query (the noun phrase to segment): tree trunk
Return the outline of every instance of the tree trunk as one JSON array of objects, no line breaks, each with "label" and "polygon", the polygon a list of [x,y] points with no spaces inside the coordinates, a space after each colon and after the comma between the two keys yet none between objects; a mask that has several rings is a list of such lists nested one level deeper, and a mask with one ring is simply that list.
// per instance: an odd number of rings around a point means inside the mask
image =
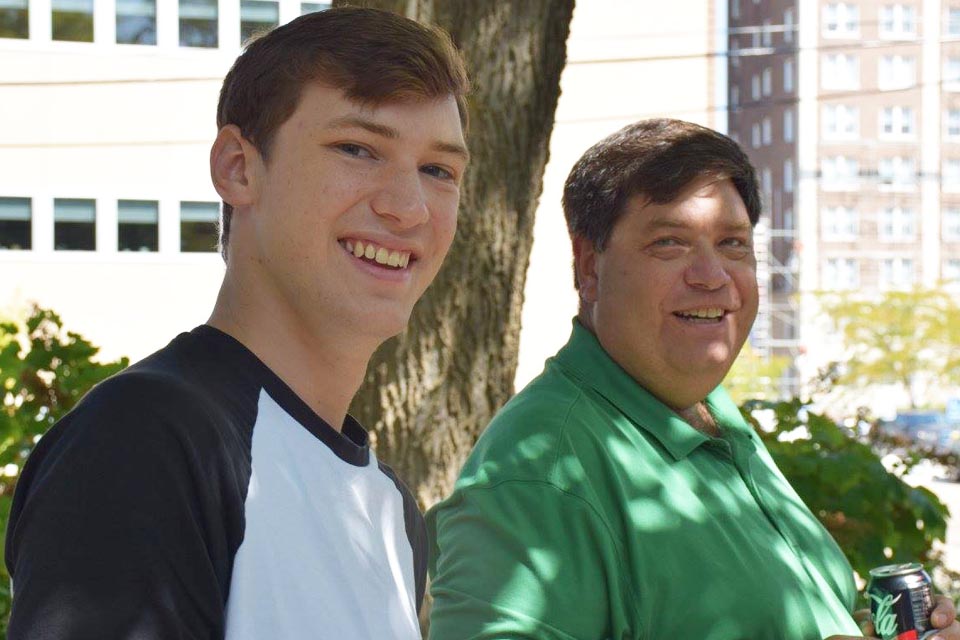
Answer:
[{"label": "tree trunk", "polygon": [[559,93],[559,79],[566,60],[566,43],[574,0],[379,0],[350,3],[382,8],[446,28],[464,55],[474,90],[469,98],[471,163],[463,182],[457,236],[440,274],[415,309],[406,332],[387,342],[375,353],[351,411],[373,434],[378,456],[396,469],[426,508],[449,494],[462,464],[483,428],[512,394],[517,358],[523,290],[532,242],[533,225]]}]

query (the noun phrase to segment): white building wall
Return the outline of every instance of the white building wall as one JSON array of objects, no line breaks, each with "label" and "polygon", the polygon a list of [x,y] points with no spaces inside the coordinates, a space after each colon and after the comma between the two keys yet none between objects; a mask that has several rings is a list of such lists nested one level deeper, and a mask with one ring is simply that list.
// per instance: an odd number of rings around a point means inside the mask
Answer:
[{"label": "white building wall", "polygon": [[[207,319],[224,269],[217,254],[184,254],[179,251],[179,201],[217,201],[209,176],[206,154],[215,135],[215,109],[221,80],[239,51],[239,1],[219,0],[219,49],[194,49],[179,46],[177,0],[157,0],[157,46],[115,45],[114,1],[96,0],[95,43],[52,42],[49,0],[30,0],[30,40],[0,39],[0,197],[31,197],[33,221],[32,251],[0,251],[0,316],[18,313],[34,300],[61,313],[67,325],[103,347],[103,359],[127,355],[136,360],[165,344],[174,335]],[[725,11],[715,15],[713,0],[676,0],[666,5],[652,0],[595,0],[577,3],[568,44],[568,59],[535,230],[535,240],[528,277],[517,382],[521,386],[539,371],[543,362],[565,342],[576,307],[571,268],[572,256],[560,205],[563,181],[574,162],[590,145],[625,125],[646,117],[671,116],[725,129],[725,60],[712,54],[717,46],[724,47]],[[53,250],[53,198],[92,198],[98,202],[98,251],[70,252]],[[154,200],[159,202],[159,251],[151,254],[116,251],[116,204],[118,199]],[[280,0],[281,23],[299,15],[299,1]]]},{"label": "white building wall", "polygon": [[[518,390],[541,371],[544,361],[566,343],[577,308],[577,297],[573,286],[572,253],[561,206],[563,184],[571,167],[589,147],[624,126],[641,119],[655,117],[674,117],[725,130],[725,82],[718,92],[714,67],[726,67],[726,59],[713,55],[716,45],[715,29],[725,29],[725,11],[720,16],[722,27],[717,25],[711,0],[677,0],[667,4],[646,0],[599,0],[577,3],[568,42],[568,61],[561,80],[561,95],[550,147],[550,159],[545,171],[544,186],[536,216],[533,247],[527,277],[516,385]],[[724,97],[718,108],[714,100],[718,93]]]}]

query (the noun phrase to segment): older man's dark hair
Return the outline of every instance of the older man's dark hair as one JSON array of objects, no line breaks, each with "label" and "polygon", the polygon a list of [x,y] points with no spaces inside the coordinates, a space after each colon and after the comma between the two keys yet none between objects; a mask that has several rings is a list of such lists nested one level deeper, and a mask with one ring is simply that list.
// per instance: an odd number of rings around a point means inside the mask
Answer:
[{"label": "older man's dark hair", "polygon": [[731,180],[745,204],[751,224],[756,225],[761,211],[761,202],[755,169],[739,145],[729,137],[697,124],[673,119],[650,119],[629,125],[591,147],[575,164],[566,181],[563,198],[563,209],[571,237],[580,236],[589,240],[597,251],[604,250],[613,228],[626,209],[626,203],[631,197],[641,195],[658,205],[674,201],[682,190],[695,180],[704,176]]}]

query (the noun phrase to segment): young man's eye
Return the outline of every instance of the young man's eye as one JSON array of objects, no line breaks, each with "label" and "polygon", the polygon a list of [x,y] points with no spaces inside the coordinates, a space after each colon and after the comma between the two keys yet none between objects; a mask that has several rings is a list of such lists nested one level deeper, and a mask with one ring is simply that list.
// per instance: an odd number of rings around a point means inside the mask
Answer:
[{"label": "young man's eye", "polygon": [[435,165],[427,165],[421,168],[422,172],[433,177],[443,180],[454,180],[454,174],[450,171],[442,167]]}]

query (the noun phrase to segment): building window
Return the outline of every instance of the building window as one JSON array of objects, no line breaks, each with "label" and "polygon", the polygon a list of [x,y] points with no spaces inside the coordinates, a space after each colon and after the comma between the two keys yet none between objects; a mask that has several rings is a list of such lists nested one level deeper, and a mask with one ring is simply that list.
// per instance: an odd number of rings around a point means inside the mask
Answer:
[{"label": "building window", "polygon": [[793,109],[785,109],[783,113],[783,136],[784,142],[792,143],[794,140],[794,126]]},{"label": "building window", "polygon": [[837,290],[854,289],[859,287],[860,278],[859,273],[859,265],[857,260],[853,258],[830,258],[825,261],[823,276],[823,281],[827,289]]},{"label": "building window", "polygon": [[765,117],[762,121],[762,140],[764,145],[768,145],[772,144],[772,124],[770,118]]},{"label": "building window", "polygon": [[156,45],[156,0],[117,0],[116,9],[116,40],[118,44]]},{"label": "building window", "polygon": [[791,159],[786,159],[783,164],[783,189],[785,193],[792,193],[794,189],[794,176],[793,163]]},{"label": "building window", "polygon": [[829,104],[823,106],[823,136],[825,140],[853,140],[859,138],[859,108],[854,106],[841,104]]},{"label": "building window", "polygon": [[885,241],[909,241],[914,239],[916,234],[916,217],[913,209],[897,207],[887,207],[880,212],[878,226],[878,239]]},{"label": "building window", "polygon": [[823,37],[859,37],[859,11],[857,6],[849,3],[829,3],[824,8],[824,14]]},{"label": "building window", "polygon": [[916,183],[916,177],[915,159],[901,156],[893,157],[881,158],[878,163],[879,186],[881,190],[892,191],[914,190]]},{"label": "building window", "polygon": [[914,56],[886,55],[880,57],[878,68],[878,87],[882,90],[900,89],[913,87],[916,83],[915,60]]},{"label": "building window", "polygon": [[751,79],[751,97],[753,101],[759,100],[761,96],[761,88],[760,75],[754,74]]},{"label": "building window", "polygon": [[944,240],[953,241],[960,241],[960,208],[952,207],[943,211],[942,230]]},{"label": "building window", "polygon": [[823,157],[821,162],[822,182],[822,189],[835,191],[856,190],[859,186],[859,164],[857,160],[843,156]]},{"label": "building window", "polygon": [[945,261],[943,271],[943,280],[947,282],[946,287],[952,291],[960,291],[960,259],[950,259]]},{"label": "building window", "polygon": [[762,94],[765,96],[770,96],[772,93],[772,71],[769,67],[762,70]]},{"label": "building window", "polygon": [[945,135],[949,138],[960,138],[960,109],[948,109],[945,115]]},{"label": "building window", "polygon": [[784,26],[783,37],[784,43],[792,43],[794,38],[794,13],[792,8],[785,9],[783,20]]},{"label": "building window", "polygon": [[731,0],[730,10],[732,18],[739,19],[740,17],[740,7],[739,0]]},{"label": "building window", "polygon": [[794,91],[794,65],[793,61],[788,59],[783,62],[783,91],[790,93]]},{"label": "building window", "polygon": [[268,0],[241,0],[240,7],[240,38],[242,42],[257,34],[263,33],[277,26],[279,22],[279,2]]},{"label": "building window", "polygon": [[821,224],[823,239],[827,241],[856,241],[859,234],[859,216],[858,211],[850,207],[836,206],[824,209],[821,215]]},{"label": "building window", "polygon": [[158,250],[158,202],[152,201],[119,200],[118,205],[118,251],[150,251],[154,252]]},{"label": "building window", "polygon": [[94,0],[51,0],[52,18],[52,40],[62,41],[93,42],[93,26]]},{"label": "building window", "polygon": [[916,19],[914,7],[902,4],[881,6],[880,11],[879,31],[880,37],[890,39],[912,37],[916,32]]},{"label": "building window", "polygon": [[859,89],[859,60],[856,56],[847,54],[826,54],[824,60],[822,79],[822,88],[831,90]]},{"label": "building window", "polygon": [[26,250],[31,248],[31,227],[32,213],[31,198],[0,198],[0,249]]},{"label": "building window", "polygon": [[880,261],[879,278],[879,287],[882,289],[904,289],[912,287],[915,279],[914,270],[914,260],[907,258],[888,258]]},{"label": "building window", "polygon": [[179,41],[181,46],[213,48],[218,47],[218,7],[217,0],[179,0]]},{"label": "building window", "polygon": [[325,10],[331,7],[330,3],[302,2],[301,5],[301,15],[312,13]]},{"label": "building window", "polygon": [[219,204],[212,202],[181,202],[180,226],[181,236],[181,252],[216,252],[218,243],[218,232],[217,225],[219,217]]},{"label": "building window", "polygon": [[944,63],[944,66],[942,82],[945,90],[950,91],[960,91],[960,57],[948,57]]},{"label": "building window", "polygon": [[759,123],[754,123],[751,128],[751,143],[753,148],[759,148],[761,145],[761,131]]},{"label": "building window", "polygon": [[760,46],[760,35],[759,31],[757,27],[751,27],[752,31],[751,36],[751,45],[753,49],[758,49]]},{"label": "building window", "polygon": [[739,106],[739,86],[732,86],[730,96],[730,106],[735,108]]},{"label": "building window", "polygon": [[960,191],[960,159],[947,159],[943,162],[942,169],[942,173],[941,186],[942,190],[951,191]]},{"label": "building window", "polygon": [[19,38],[24,39],[29,37],[29,0],[4,0],[0,2],[0,38]]},{"label": "building window", "polygon": [[54,249],[59,250],[69,250],[92,251],[96,249],[96,204],[94,199],[54,199]]},{"label": "building window", "polygon": [[915,133],[915,116],[913,108],[897,106],[898,107],[885,107],[880,110],[880,126],[879,137],[887,139],[900,139],[913,137]]},{"label": "building window", "polygon": [[960,8],[954,7],[950,7],[948,10],[946,22],[946,31],[947,35],[960,36]]},{"label": "building window", "polygon": [[772,40],[771,21],[768,19],[763,21],[762,29],[762,44],[764,47],[768,47],[772,46]]}]

